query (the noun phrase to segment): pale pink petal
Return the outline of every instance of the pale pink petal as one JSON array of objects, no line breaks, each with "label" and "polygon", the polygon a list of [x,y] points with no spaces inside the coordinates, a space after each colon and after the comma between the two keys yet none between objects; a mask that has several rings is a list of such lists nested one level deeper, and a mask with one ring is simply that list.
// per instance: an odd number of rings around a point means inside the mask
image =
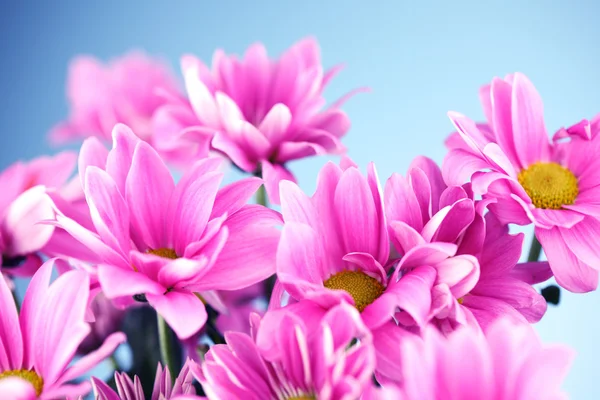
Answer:
[{"label": "pale pink petal", "polygon": [[195,294],[187,292],[171,291],[165,294],[147,294],[148,301],[166,321],[180,339],[185,339],[191,336],[203,327],[207,318],[206,310],[202,302]]},{"label": "pale pink petal", "polygon": [[189,99],[193,109],[200,120],[204,124],[215,127],[219,126],[218,111],[215,101],[211,93],[200,77],[200,69],[197,63],[182,63],[182,70]]},{"label": "pale pink petal", "polygon": [[460,255],[442,261],[434,265],[437,272],[436,284],[443,283],[447,284],[456,298],[460,298],[469,292],[476,284],[480,275],[480,270],[478,261],[475,257],[468,255]]},{"label": "pale pink petal", "polygon": [[0,391],[6,399],[15,400],[36,400],[37,398],[34,387],[27,381],[23,379],[16,377],[6,377],[0,380]]},{"label": "pale pink petal", "polygon": [[477,155],[462,149],[453,149],[445,156],[442,166],[444,181],[451,185],[461,185],[464,183],[469,181],[474,172],[489,168],[489,164],[484,159]]},{"label": "pale pink petal", "polygon": [[86,170],[88,166],[95,166],[104,169],[106,168],[107,158],[109,153],[104,144],[96,137],[90,137],[85,140],[82,145],[79,153],[78,164],[79,175],[82,187],[84,186],[84,179]]},{"label": "pale pink petal", "polygon": [[26,191],[16,198],[4,212],[4,218],[1,226],[3,239],[7,242],[7,253],[14,255],[23,255],[40,250],[49,240],[54,230],[54,226],[41,224],[40,221],[52,219],[54,215],[52,208],[52,203],[49,197],[45,195],[45,188],[42,186],[36,186]]},{"label": "pale pink petal", "polygon": [[169,203],[169,198],[175,188],[171,173],[155,151],[147,144],[143,142],[137,145],[133,157],[130,171],[128,175],[126,184],[127,200],[129,206],[132,229],[135,234],[144,244],[153,249],[168,247],[166,227],[166,215]]},{"label": "pale pink petal", "polygon": [[277,103],[270,109],[258,127],[259,131],[262,132],[272,145],[277,145],[283,140],[287,133],[288,128],[292,120],[292,115],[289,108],[285,104]]},{"label": "pale pink petal", "polygon": [[568,229],[558,228],[566,245],[573,254],[583,263],[588,265],[596,270],[600,270],[600,245],[596,239],[600,234],[600,222],[593,218],[587,218],[581,222],[576,224]]}]

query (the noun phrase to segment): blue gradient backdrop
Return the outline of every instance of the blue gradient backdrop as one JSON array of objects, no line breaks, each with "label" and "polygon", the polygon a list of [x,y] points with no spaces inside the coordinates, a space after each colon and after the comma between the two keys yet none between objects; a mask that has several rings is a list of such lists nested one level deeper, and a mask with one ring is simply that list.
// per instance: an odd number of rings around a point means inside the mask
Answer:
[{"label": "blue gradient backdrop", "polygon": [[[600,13],[600,3],[591,1],[549,1],[457,2],[405,1],[385,2],[333,1],[325,2],[257,1],[249,2],[185,1],[70,1],[50,2],[4,2],[0,20],[0,90],[0,169],[19,159],[27,159],[53,151],[44,138],[50,127],[68,114],[64,90],[68,61],[81,52],[107,59],[137,47],[169,59],[177,71],[179,55],[189,51],[209,62],[215,47],[240,54],[251,42],[262,41],[274,56],[305,35],[315,35],[321,43],[325,66],[343,63],[348,67],[330,85],[326,96],[332,100],[351,88],[367,85],[373,92],[356,96],[345,107],[354,124],[345,141],[351,157],[363,167],[371,160],[376,161],[382,181],[394,171],[404,173],[414,155],[425,154],[440,162],[444,155],[443,138],[452,128],[445,114],[449,110],[461,111],[475,119],[483,118],[477,95],[478,88],[494,76],[520,70],[529,76],[544,98],[547,125],[550,131],[600,112],[599,54],[600,25],[592,18]],[[600,355],[598,344],[600,294],[572,295],[564,292],[560,307],[550,307],[543,321],[536,326],[545,341],[566,343],[577,349],[578,355],[565,386],[573,399],[600,399],[598,359]],[[314,191],[316,174],[326,159],[321,158],[298,162],[292,166],[303,188]]]}]

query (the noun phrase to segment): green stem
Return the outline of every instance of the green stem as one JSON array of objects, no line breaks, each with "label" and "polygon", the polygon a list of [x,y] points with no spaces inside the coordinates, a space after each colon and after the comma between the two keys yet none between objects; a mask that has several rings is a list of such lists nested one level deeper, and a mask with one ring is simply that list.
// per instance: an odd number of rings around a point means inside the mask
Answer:
[{"label": "green stem", "polygon": [[261,185],[257,191],[256,194],[256,203],[263,206],[268,207],[268,203],[266,193],[265,186]]},{"label": "green stem", "polygon": [[542,248],[541,244],[537,238],[534,233],[534,235],[531,244],[531,245],[528,257],[528,262],[534,262],[538,261],[541,253]]},{"label": "green stem", "polygon": [[118,371],[120,370],[118,361],[117,360],[114,354],[110,354],[112,355],[109,358],[110,364],[114,371]]},{"label": "green stem", "polygon": [[159,340],[160,349],[161,357],[164,367],[169,369],[171,376],[173,377],[177,376],[175,369],[175,357],[172,340],[172,331],[168,326],[165,320],[157,313]]}]

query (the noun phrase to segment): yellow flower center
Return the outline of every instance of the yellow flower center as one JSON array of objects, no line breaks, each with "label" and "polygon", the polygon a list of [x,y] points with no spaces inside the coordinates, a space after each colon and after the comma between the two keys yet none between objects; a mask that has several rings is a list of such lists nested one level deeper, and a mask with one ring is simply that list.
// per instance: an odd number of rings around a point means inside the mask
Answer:
[{"label": "yellow flower center", "polygon": [[157,249],[149,249],[148,248],[147,253],[156,255],[157,256],[169,259],[178,259],[179,257],[173,249],[167,248],[159,248]]},{"label": "yellow flower center", "polygon": [[37,373],[32,370],[18,369],[20,370],[11,370],[0,372],[0,380],[4,378],[13,377],[17,377],[25,380],[31,383],[35,390],[37,397],[41,395],[43,388],[43,378],[38,375]]},{"label": "yellow flower center", "polygon": [[535,207],[545,209],[554,209],[559,210],[565,205],[570,205],[574,203],[579,191],[577,178],[570,170],[554,162],[546,163],[538,162],[521,171],[518,176],[518,180],[525,190],[531,199]]},{"label": "yellow flower center", "polygon": [[384,289],[383,285],[376,279],[358,271],[342,271],[331,276],[323,283],[326,288],[337,290],[343,290],[351,295],[355,303],[355,307],[361,312],[374,301],[383,293]]},{"label": "yellow flower center", "polygon": [[291,397],[286,400],[316,400],[316,397],[312,395],[310,396],[306,395],[302,395],[302,396]]}]

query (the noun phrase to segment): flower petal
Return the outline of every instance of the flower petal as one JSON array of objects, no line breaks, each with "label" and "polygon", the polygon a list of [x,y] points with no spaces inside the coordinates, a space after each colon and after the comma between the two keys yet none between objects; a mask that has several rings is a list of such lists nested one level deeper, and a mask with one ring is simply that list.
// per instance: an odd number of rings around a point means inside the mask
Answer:
[{"label": "flower petal", "polygon": [[148,294],[147,297],[149,303],[165,320],[177,335],[179,339],[184,339],[188,338],[200,330],[204,325],[207,319],[207,314],[204,305],[196,295],[188,292],[171,291],[165,294]]}]

